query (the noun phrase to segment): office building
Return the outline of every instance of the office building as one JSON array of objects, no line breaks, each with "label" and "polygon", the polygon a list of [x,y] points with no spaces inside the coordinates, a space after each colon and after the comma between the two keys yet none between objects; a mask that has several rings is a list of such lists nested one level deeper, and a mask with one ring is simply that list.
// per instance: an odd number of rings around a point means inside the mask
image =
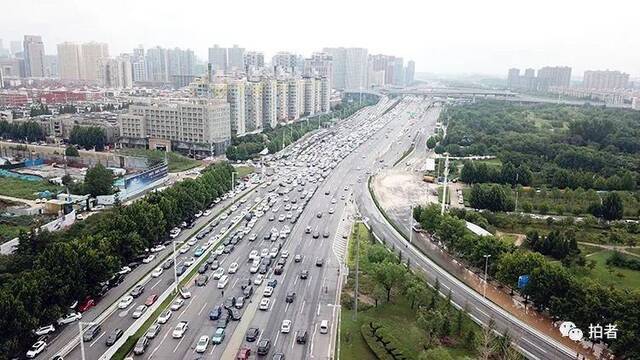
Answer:
[{"label": "office building", "polygon": [[238,45],[233,45],[233,47],[227,49],[228,59],[228,63],[227,71],[235,71],[233,72],[245,71],[244,57],[245,53],[245,48],[239,48]]},{"label": "office building", "polygon": [[263,123],[262,125],[263,129],[275,128],[277,125],[277,84],[276,80],[269,78],[262,78],[262,93],[263,103],[262,107]]},{"label": "office building", "polygon": [[25,77],[44,77],[45,72],[44,67],[45,62],[44,45],[41,36],[31,35],[25,35],[23,43],[23,56],[25,64]]},{"label": "office building", "polygon": [[92,82],[99,82],[99,61],[100,59],[109,57],[108,46],[106,43],[90,42],[81,44],[81,54],[83,73],[82,79]]},{"label": "office building", "polygon": [[159,100],[145,104],[135,104],[130,106],[127,113],[118,116],[122,144],[126,146],[150,146],[151,142],[155,143],[164,140],[164,144],[170,144],[170,149],[199,154],[223,154],[230,143],[231,131],[229,112],[229,104],[223,100],[200,99],[196,101],[167,102],[163,100]]},{"label": "office building", "polygon": [[208,49],[208,63],[212,65],[212,70],[218,73],[223,73],[227,71],[228,64],[227,53],[227,49],[219,47],[217,44]]},{"label": "office building", "polygon": [[79,45],[75,43],[66,42],[57,45],[58,67],[59,76],[63,80],[79,80],[83,79],[83,65],[81,49]]},{"label": "office building", "polygon": [[571,67],[565,66],[557,66],[551,67],[547,66],[542,68],[538,70],[537,79],[537,90],[543,91],[552,86],[565,87],[569,87],[571,79]]},{"label": "office building", "polygon": [[357,89],[366,88],[367,84],[367,64],[368,58],[367,49],[361,48],[341,48],[325,48],[323,52],[329,54],[333,60],[332,69],[332,73],[330,79],[332,83],[332,87],[338,89]]},{"label": "office building", "polygon": [[411,85],[415,80],[415,63],[413,60],[409,60],[406,67],[405,72],[405,85]]},{"label": "office building", "polygon": [[629,74],[623,73],[619,71],[612,71],[608,70],[602,71],[597,71],[589,70],[584,72],[583,87],[587,89],[599,90],[603,90],[624,89],[628,87],[629,78]]}]

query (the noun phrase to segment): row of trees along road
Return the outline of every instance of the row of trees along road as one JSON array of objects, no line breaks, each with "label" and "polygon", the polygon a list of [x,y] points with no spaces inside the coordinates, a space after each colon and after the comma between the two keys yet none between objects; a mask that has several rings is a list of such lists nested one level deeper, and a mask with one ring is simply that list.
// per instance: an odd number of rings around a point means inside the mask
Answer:
[{"label": "row of trees along road", "polygon": [[112,209],[96,214],[64,231],[53,233],[45,231],[21,232],[18,248],[13,255],[0,256],[0,360],[23,355],[26,348],[32,344],[35,337],[31,331],[40,326],[56,322],[58,318],[68,312],[70,304],[87,296],[96,296],[101,284],[109,279],[122,266],[144,254],[147,248],[166,240],[169,229],[192,217],[196,212],[205,208],[216,198],[231,189],[232,168],[228,163],[218,163],[207,168],[200,177],[183,181],[162,192],[153,193],[127,206],[117,205]]},{"label": "row of trees along road", "polygon": [[[440,215],[438,205],[414,208],[414,217],[426,231],[434,233],[447,247],[448,251],[469,265],[481,269],[484,265],[484,255],[492,255],[488,268],[488,273],[502,283],[519,292],[533,303],[536,309],[546,312],[555,320],[572,320],[580,329],[589,329],[589,324],[615,324],[619,330],[616,339],[601,339],[619,359],[635,359],[640,352],[640,344],[637,340],[640,336],[640,290],[631,291],[605,286],[589,278],[577,276],[561,264],[545,258],[542,254],[519,249],[492,236],[480,237],[472,234],[467,230],[463,221],[449,214]],[[562,242],[567,241],[567,254],[572,255],[574,244],[569,235],[563,234]],[[520,275],[529,275],[529,283],[522,289],[517,289],[518,279]],[[551,245],[550,252],[554,251]]]}]

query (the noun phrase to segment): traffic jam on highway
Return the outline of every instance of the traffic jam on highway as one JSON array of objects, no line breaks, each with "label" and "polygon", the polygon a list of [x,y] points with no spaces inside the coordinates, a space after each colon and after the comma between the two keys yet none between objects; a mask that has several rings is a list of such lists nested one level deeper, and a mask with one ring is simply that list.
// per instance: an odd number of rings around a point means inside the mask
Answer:
[{"label": "traffic jam on highway", "polygon": [[[69,327],[52,341],[56,359],[107,358],[141,327],[146,327],[129,355],[133,357],[156,359],[190,358],[199,354],[208,358],[230,357],[239,359],[267,355],[275,359],[309,357],[314,351],[314,340],[330,345],[331,340],[315,338],[335,336],[335,318],[322,308],[337,303],[336,292],[339,263],[331,252],[331,244],[336,237],[347,238],[348,231],[338,234],[337,229],[351,192],[345,181],[350,169],[330,177],[332,171],[339,163],[385,124],[389,117],[380,116],[393,105],[393,101],[383,97],[377,105],[366,108],[331,127],[320,129],[277,153],[263,158],[265,166],[205,210],[197,213],[195,221],[172,230],[168,241],[153,247],[141,261],[124,267],[114,278],[108,308],[100,312],[89,312],[93,319],[81,315],[94,305],[79,304],[69,315],[61,319],[57,327]],[[42,336],[54,336],[56,329],[51,325],[37,330]],[[77,346],[79,329],[69,325],[80,321],[82,326],[81,346]],[[45,351],[47,339],[42,339],[42,350],[29,353],[33,358]],[[156,316],[151,325],[143,323],[152,315]],[[175,293],[176,279],[180,283],[188,279]],[[134,282],[123,280],[134,275],[140,278]],[[167,306],[158,311],[160,304]]]}]

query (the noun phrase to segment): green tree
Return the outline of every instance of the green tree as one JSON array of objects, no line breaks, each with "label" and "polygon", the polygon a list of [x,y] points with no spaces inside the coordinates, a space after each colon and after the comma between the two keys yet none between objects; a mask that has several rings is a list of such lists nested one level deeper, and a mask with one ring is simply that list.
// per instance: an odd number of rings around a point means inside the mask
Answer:
[{"label": "green tree", "polygon": [[436,147],[437,143],[436,138],[434,136],[430,136],[426,143],[426,144],[429,149],[434,149]]},{"label": "green tree", "polygon": [[78,151],[74,146],[70,145],[68,145],[65,149],[65,154],[66,156],[77,157],[79,156],[79,152]]},{"label": "green tree", "polygon": [[624,209],[624,205],[622,200],[620,196],[617,192],[609,192],[602,201],[601,214],[604,219],[609,220],[615,220],[623,218]]},{"label": "green tree", "polygon": [[85,176],[85,184],[87,192],[93,196],[105,195],[109,195],[113,193],[113,183],[114,177],[112,171],[106,168],[102,164],[98,164],[92,168],[88,170]]},{"label": "green tree", "polygon": [[404,287],[407,273],[405,268],[401,265],[395,262],[388,260],[384,261],[384,262],[372,264],[371,269],[372,277],[375,279],[376,283],[384,289],[386,296],[386,301],[390,303],[392,290],[396,288],[400,288]]}]

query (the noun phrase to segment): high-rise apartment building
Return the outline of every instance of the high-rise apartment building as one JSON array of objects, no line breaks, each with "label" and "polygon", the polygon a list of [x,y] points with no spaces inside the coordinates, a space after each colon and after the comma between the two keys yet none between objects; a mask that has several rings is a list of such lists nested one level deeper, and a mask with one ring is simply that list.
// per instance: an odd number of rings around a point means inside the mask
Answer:
[{"label": "high-rise apartment building", "polygon": [[246,130],[247,132],[262,131],[263,125],[263,113],[262,109],[263,105],[263,86],[262,82],[256,81],[247,81],[245,89],[245,118]]},{"label": "high-rise apartment building", "polygon": [[230,117],[232,133],[237,136],[241,136],[246,133],[245,106],[246,99],[245,98],[245,89],[246,81],[242,80],[230,80],[227,85],[227,101],[230,106]]},{"label": "high-rise apartment building", "polygon": [[415,79],[415,63],[413,60],[409,60],[406,67],[405,72],[405,85],[409,85],[413,83]]},{"label": "high-rise apartment building", "polygon": [[25,65],[25,73],[26,77],[44,77],[45,72],[44,68],[45,60],[44,45],[41,36],[31,35],[25,35],[23,43],[23,54]]},{"label": "high-rise apartment building", "polygon": [[168,102],[161,100],[154,103],[131,105],[127,113],[118,116],[122,144],[138,144],[142,141],[156,139],[171,141],[172,149],[180,149],[191,152],[195,151],[204,153],[223,154],[230,143],[231,131],[229,112],[229,104],[223,100],[200,99],[192,102]]},{"label": "high-rise apartment building", "polygon": [[297,120],[304,112],[304,89],[305,85],[304,80],[297,78],[292,78],[288,80],[287,101],[288,114],[289,120]]},{"label": "high-rise apartment building", "polygon": [[3,69],[4,68],[0,67],[0,89],[4,88],[4,74]]},{"label": "high-rise apartment building", "polygon": [[233,45],[233,47],[227,49],[228,59],[228,66],[227,71],[245,71],[244,57],[245,53],[245,49],[237,46],[239,45]]},{"label": "high-rise apartment building", "polygon": [[277,126],[277,83],[275,79],[267,78],[262,78],[262,99],[263,97],[262,113],[263,117],[262,124],[263,129],[274,128]]},{"label": "high-rise apartment building", "polygon": [[315,78],[304,78],[304,110],[303,112],[305,116],[310,116],[315,114],[316,110],[316,98],[317,100],[316,91],[316,83]]},{"label": "high-rise apartment building", "polygon": [[145,51],[141,44],[139,47],[133,49],[133,56],[131,57],[132,75],[132,82],[141,81],[146,81],[147,79],[146,70]]},{"label": "high-rise apartment building", "polygon": [[276,106],[276,116],[278,122],[286,122],[288,119],[288,101],[289,97],[288,92],[288,81],[284,79],[278,79],[276,86],[277,95],[276,97],[277,101]]},{"label": "high-rise apartment building", "polygon": [[304,65],[303,76],[321,76],[331,78],[332,74],[332,66],[333,62],[332,58],[328,53],[313,53],[310,58],[304,59]]},{"label": "high-rise apartment building", "polygon": [[80,80],[84,78],[83,65],[81,47],[75,43],[65,42],[57,45],[58,67],[59,76],[63,80]]},{"label": "high-rise apartment building", "polygon": [[162,48],[160,46],[148,49],[145,56],[146,70],[146,75],[147,81],[156,82],[169,82],[168,62],[167,53],[166,49]]},{"label": "high-rise apartment building", "polygon": [[128,88],[132,88],[133,84],[133,75],[131,59],[129,55],[124,54],[114,59],[106,58],[102,58],[98,60],[99,64],[99,81],[101,85],[110,88],[115,88],[119,89]]},{"label": "high-rise apartment building", "polygon": [[587,89],[602,90],[624,89],[628,87],[629,78],[629,74],[623,73],[619,71],[612,71],[608,70],[600,71],[589,70],[584,72],[583,87]]},{"label": "high-rise apartment building", "polygon": [[99,63],[100,59],[109,57],[108,46],[106,43],[90,42],[81,44],[81,51],[82,67],[84,70],[82,79],[85,80],[95,82],[99,81]]},{"label": "high-rise apartment building", "polygon": [[208,49],[208,61],[212,66],[212,70],[218,73],[223,73],[227,71],[228,64],[227,53],[227,49],[219,47],[217,44]]},{"label": "high-rise apartment building", "polygon": [[298,56],[287,52],[278,52],[272,57],[272,61],[271,65],[273,68],[275,74],[282,73],[291,75],[300,73],[300,64],[298,64]]},{"label": "high-rise apartment building", "polygon": [[244,56],[244,60],[245,70],[248,75],[258,70],[263,69],[265,65],[264,58],[264,54],[261,52],[250,51],[252,52],[246,52]]},{"label": "high-rise apartment building", "polygon": [[361,48],[325,48],[323,51],[331,56],[333,60],[331,80],[333,88],[342,89],[355,89],[366,88],[367,84],[367,49]]},{"label": "high-rise apartment building", "polygon": [[542,68],[538,70],[537,79],[537,86],[538,90],[546,90],[549,86],[565,87],[569,87],[571,79],[571,67],[565,66],[557,66],[551,67],[547,66]]}]

